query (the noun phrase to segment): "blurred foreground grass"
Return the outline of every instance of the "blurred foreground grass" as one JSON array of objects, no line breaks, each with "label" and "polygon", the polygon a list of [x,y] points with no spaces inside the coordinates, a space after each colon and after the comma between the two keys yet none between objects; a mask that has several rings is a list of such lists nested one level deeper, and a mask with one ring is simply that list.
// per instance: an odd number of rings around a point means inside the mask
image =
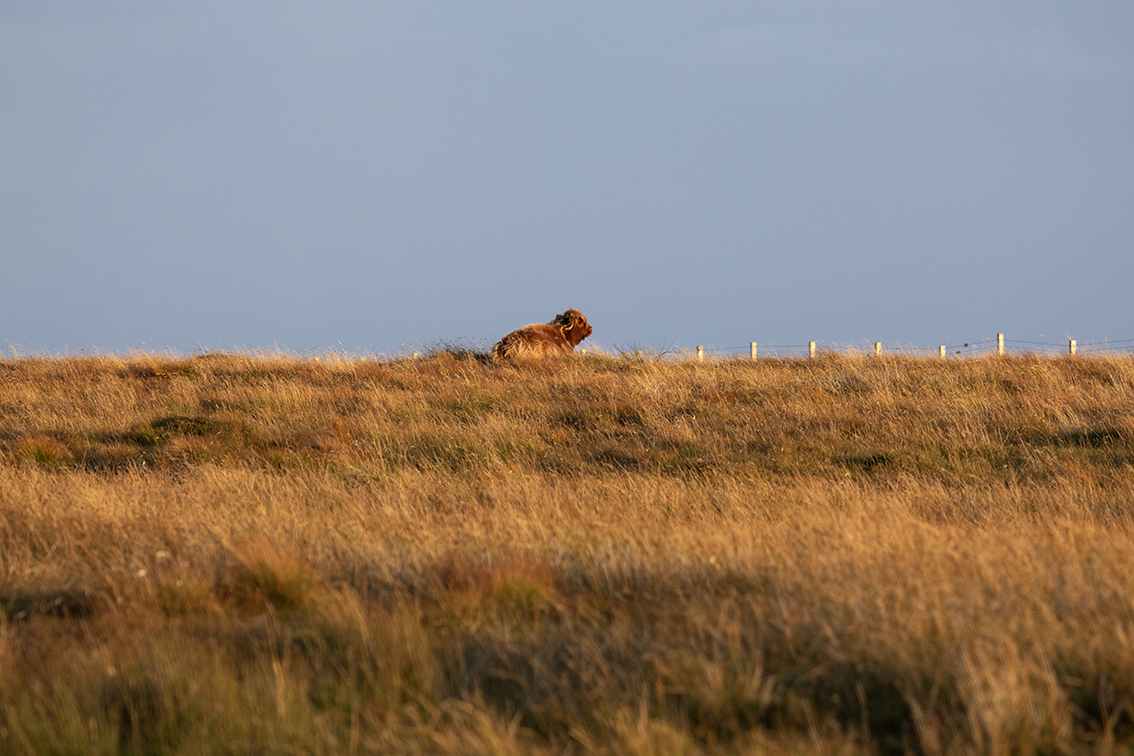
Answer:
[{"label": "blurred foreground grass", "polygon": [[595,356],[505,366],[444,352],[426,359],[383,362],[244,355],[102,357],[0,360],[0,751],[7,753],[896,753],[1105,753],[1134,745],[1134,358],[989,358],[954,361],[826,355],[816,360],[638,361]]}]

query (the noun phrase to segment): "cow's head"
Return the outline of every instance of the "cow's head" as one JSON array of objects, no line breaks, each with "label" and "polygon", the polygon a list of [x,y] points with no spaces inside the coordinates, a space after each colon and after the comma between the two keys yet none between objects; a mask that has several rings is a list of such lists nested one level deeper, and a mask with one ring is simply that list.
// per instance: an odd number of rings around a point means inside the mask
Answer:
[{"label": "cow's head", "polygon": [[593,330],[582,313],[574,309],[569,309],[554,318],[552,325],[558,326],[573,348],[586,338],[592,334]]}]

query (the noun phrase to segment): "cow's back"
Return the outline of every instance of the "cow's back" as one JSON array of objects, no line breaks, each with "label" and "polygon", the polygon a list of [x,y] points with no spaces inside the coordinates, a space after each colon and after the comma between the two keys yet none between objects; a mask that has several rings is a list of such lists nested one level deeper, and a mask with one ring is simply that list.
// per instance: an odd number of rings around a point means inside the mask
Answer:
[{"label": "cow's back", "polygon": [[494,346],[493,352],[494,358],[499,359],[527,356],[551,356],[573,352],[573,347],[558,327],[547,324],[533,324],[509,333]]}]

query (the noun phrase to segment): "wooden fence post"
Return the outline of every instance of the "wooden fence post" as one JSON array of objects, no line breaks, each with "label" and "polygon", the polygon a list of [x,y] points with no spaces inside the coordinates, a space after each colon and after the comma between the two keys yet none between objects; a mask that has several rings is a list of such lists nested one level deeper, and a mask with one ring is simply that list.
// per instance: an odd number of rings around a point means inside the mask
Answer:
[{"label": "wooden fence post", "polygon": [[1069,343],[1069,355],[1076,355],[1076,340],[1072,339]]},{"label": "wooden fence post", "polygon": [[757,342],[753,341],[751,344],[751,359],[757,359]]},{"label": "wooden fence post", "polygon": [[882,342],[874,342],[874,352],[875,356],[880,356],[882,352]]},{"label": "wooden fence post", "polygon": [[946,346],[942,344],[939,348],[939,355],[942,359],[946,357]]},{"label": "wooden fence post", "polygon": [[698,345],[697,350],[697,359],[702,362],[704,358],[704,350],[702,345]]},{"label": "wooden fence post", "polygon": [[1004,340],[1004,333],[997,333],[997,350],[999,355],[1003,355],[1005,353]]},{"label": "wooden fence post", "polygon": [[809,357],[814,359],[816,355],[816,341],[809,341]]}]

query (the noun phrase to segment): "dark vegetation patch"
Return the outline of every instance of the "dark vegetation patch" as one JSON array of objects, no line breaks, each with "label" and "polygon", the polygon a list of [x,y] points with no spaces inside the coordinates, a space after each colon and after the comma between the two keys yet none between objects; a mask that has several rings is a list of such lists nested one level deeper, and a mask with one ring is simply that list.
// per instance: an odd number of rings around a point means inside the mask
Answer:
[{"label": "dark vegetation patch", "polygon": [[219,436],[227,430],[223,425],[208,417],[204,416],[169,415],[153,421],[152,426],[158,438],[163,440],[176,435],[211,436]]},{"label": "dark vegetation patch", "polygon": [[96,596],[90,590],[66,590],[37,592],[22,590],[16,590],[9,592],[0,592],[0,608],[8,621],[20,621],[32,619],[36,617],[49,617],[63,619],[77,619],[91,615],[97,608]]},{"label": "dark vegetation patch", "polygon": [[614,471],[633,471],[649,466],[649,458],[644,450],[631,450],[619,445],[605,443],[584,452],[585,458],[591,463],[603,469]]},{"label": "dark vegetation patch", "polygon": [[428,358],[435,359],[450,359],[458,362],[473,363],[483,365],[493,364],[492,344],[488,342],[472,342],[459,339],[455,340],[439,340],[426,348],[425,353]]},{"label": "dark vegetation patch", "polygon": [[833,461],[837,464],[849,469],[871,472],[880,471],[900,464],[900,459],[897,454],[885,451],[854,454],[833,457]]},{"label": "dark vegetation patch", "polygon": [[1056,444],[1061,446],[1096,449],[1114,448],[1129,449],[1134,445],[1134,428],[1129,424],[1124,425],[1112,424],[1101,424],[1095,426],[1063,431],[1055,435],[1053,440]]},{"label": "dark vegetation patch", "polygon": [[59,471],[69,464],[72,458],[71,451],[65,442],[57,437],[44,434],[38,434],[24,437],[15,444],[14,455],[17,460],[26,463],[33,464],[48,471]]}]

